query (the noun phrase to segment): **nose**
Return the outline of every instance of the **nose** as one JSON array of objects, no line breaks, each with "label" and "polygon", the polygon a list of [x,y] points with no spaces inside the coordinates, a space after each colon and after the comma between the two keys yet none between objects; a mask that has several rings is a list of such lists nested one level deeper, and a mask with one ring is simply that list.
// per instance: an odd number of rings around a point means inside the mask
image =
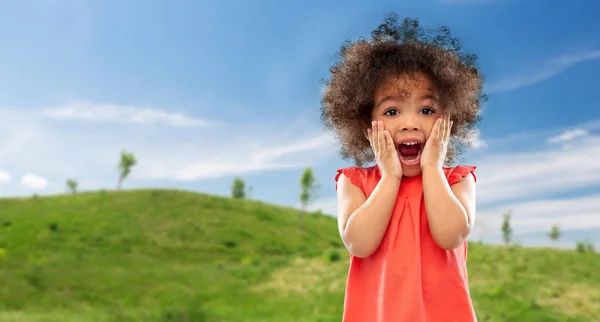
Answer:
[{"label": "nose", "polygon": [[417,121],[415,116],[411,115],[405,115],[405,117],[402,123],[402,131],[416,131],[420,129],[420,126],[418,121]]},{"label": "nose", "polygon": [[419,129],[417,126],[405,126],[407,127],[403,127],[402,130],[405,131],[411,131],[411,130],[415,131]]}]

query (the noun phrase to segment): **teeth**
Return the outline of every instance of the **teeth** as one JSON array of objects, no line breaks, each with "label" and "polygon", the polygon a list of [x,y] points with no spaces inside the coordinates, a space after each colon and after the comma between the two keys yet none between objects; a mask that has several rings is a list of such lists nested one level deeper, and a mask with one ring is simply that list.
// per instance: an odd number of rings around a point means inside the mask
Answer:
[{"label": "teeth", "polygon": [[414,145],[418,143],[419,142],[405,142],[402,144],[407,145]]}]

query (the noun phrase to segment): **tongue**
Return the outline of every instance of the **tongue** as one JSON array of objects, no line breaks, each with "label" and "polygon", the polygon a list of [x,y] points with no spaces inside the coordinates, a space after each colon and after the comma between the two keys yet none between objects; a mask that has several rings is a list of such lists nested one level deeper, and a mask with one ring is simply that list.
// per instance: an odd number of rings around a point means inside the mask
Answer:
[{"label": "tongue", "polygon": [[413,157],[417,156],[419,152],[420,146],[419,144],[409,145],[401,144],[399,148],[399,152],[404,156],[409,157]]}]

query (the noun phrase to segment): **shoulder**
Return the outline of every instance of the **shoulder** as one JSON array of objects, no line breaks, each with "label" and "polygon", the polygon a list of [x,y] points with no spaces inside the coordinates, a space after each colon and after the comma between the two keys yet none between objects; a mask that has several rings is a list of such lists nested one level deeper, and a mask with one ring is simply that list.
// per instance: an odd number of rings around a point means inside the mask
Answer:
[{"label": "shoulder", "polygon": [[336,185],[336,190],[342,174],[349,179],[350,183],[364,191],[365,185],[367,181],[371,177],[378,175],[378,169],[376,165],[368,167],[351,166],[344,168],[337,169],[335,177]]},{"label": "shoulder", "polygon": [[443,169],[447,179],[450,185],[453,185],[457,183],[462,182],[464,177],[468,178],[468,181],[472,181],[473,184],[478,180],[475,174],[476,166],[462,165],[454,167],[444,167]]}]

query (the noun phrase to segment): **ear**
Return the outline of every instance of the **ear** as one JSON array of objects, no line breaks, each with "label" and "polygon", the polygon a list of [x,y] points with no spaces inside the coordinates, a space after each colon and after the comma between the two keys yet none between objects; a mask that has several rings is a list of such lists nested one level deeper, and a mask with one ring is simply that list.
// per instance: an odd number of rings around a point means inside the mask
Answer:
[{"label": "ear", "polygon": [[374,119],[370,119],[368,124],[367,128],[363,130],[363,134],[366,140],[369,141],[370,141],[369,138],[368,129],[371,129],[371,124],[373,120]]}]

